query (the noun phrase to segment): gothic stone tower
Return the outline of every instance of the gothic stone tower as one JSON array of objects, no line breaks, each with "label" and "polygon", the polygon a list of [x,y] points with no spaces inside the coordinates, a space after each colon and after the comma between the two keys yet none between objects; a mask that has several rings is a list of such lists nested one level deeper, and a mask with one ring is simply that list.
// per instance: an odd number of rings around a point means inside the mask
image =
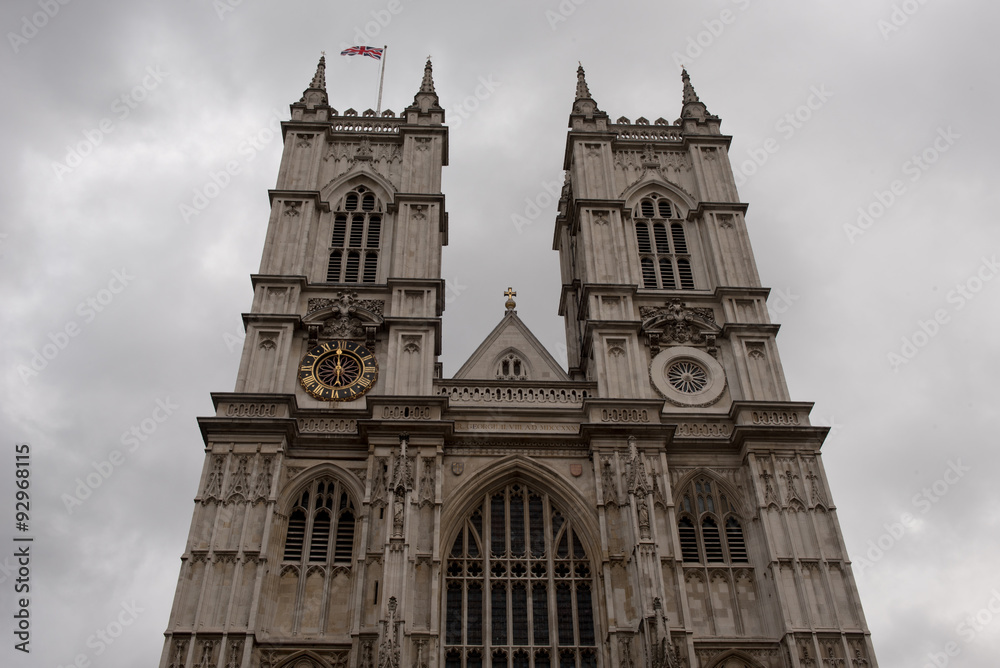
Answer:
[{"label": "gothic stone tower", "polygon": [[235,393],[215,394],[216,417],[200,419],[207,454],[160,668],[873,668],[877,665],[820,458],[826,428],[809,425],[810,403],[790,402],[746,229],[718,116],[709,114],[685,75],[681,119],[611,123],[591,96],[580,68],[564,162],[567,174],[555,226],[554,246],[560,255],[569,368],[563,369],[518,316],[511,289],[501,321],[451,379],[441,378],[442,248],[448,241],[440,169],[447,164],[448,136],[428,62],[419,92],[402,114],[334,110],[328,105],[323,60],[284,128],[284,148],[252,310]]}]

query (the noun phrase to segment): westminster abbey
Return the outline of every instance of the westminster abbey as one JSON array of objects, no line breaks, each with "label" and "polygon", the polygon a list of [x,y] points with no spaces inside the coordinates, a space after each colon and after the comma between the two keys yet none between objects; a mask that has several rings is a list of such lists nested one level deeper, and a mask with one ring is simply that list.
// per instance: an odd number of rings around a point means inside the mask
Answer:
[{"label": "westminster abbey", "polygon": [[259,273],[251,275],[254,295],[234,393],[213,393],[216,415],[199,419],[207,452],[159,668],[874,668],[877,664],[819,452],[829,428],[810,425],[810,403],[790,400],[757,269],[719,118],[709,112],[684,71],[679,119],[611,118],[599,108],[579,68],[564,155],[565,181],[554,222],[554,246],[560,262],[568,369],[555,360],[517,315],[513,289],[495,327],[452,378],[443,378],[440,362],[445,289],[440,260],[451,231],[440,185],[450,140],[428,62],[414,102],[400,112],[339,110],[330,105],[323,60],[283,128],[284,145]]}]

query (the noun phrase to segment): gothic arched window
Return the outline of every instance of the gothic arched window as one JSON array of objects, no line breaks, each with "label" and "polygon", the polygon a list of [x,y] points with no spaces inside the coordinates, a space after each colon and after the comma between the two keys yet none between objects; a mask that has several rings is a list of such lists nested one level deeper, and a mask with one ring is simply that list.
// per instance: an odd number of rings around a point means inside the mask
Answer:
[{"label": "gothic arched window", "polygon": [[283,555],[283,563],[314,564],[336,563],[350,566],[353,558],[355,527],[355,513],[353,504],[347,492],[340,483],[330,478],[322,478],[312,482],[300,495],[290,513]]},{"label": "gothic arched window", "polygon": [[683,223],[675,218],[677,208],[664,196],[654,193],[640,200],[633,211],[637,244],[639,253],[643,288],[682,289],[695,289],[694,279]]},{"label": "gothic arched window", "polygon": [[446,564],[445,623],[445,668],[595,668],[597,660],[592,565],[571,522],[560,512],[547,495],[515,482],[486,496],[464,522],[452,544]]},{"label": "gothic arched window", "polygon": [[741,522],[724,492],[710,478],[700,477],[691,481],[683,491],[679,504],[678,533],[683,561],[694,563],[748,563],[748,555]]},{"label": "gothic arched window", "polygon": [[375,283],[377,279],[382,225],[382,202],[365,186],[359,186],[344,197],[334,214],[334,219],[326,282],[341,283]]}]

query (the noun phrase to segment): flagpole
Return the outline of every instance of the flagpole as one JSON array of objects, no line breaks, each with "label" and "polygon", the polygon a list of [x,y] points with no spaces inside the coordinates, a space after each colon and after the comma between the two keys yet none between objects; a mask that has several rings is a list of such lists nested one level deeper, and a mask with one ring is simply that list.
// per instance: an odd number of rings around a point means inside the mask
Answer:
[{"label": "flagpole", "polygon": [[376,115],[379,115],[381,111],[381,103],[383,87],[385,63],[387,56],[387,45],[384,45],[382,54],[381,63],[380,83],[379,84],[377,106]]}]

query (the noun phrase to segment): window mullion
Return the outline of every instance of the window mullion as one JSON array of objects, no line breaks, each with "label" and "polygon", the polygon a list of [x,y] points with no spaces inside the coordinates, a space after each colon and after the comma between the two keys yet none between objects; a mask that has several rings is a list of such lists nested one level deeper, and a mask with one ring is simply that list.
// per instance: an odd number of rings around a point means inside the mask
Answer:
[{"label": "window mullion", "polygon": [[551,513],[552,509],[549,497],[546,493],[543,497],[544,504],[543,509],[545,532],[545,547],[547,566],[547,583],[546,590],[548,614],[550,667],[554,668],[558,666],[558,615],[559,611],[556,605],[556,596],[554,576],[554,560],[556,548],[556,538],[553,534]]}]

